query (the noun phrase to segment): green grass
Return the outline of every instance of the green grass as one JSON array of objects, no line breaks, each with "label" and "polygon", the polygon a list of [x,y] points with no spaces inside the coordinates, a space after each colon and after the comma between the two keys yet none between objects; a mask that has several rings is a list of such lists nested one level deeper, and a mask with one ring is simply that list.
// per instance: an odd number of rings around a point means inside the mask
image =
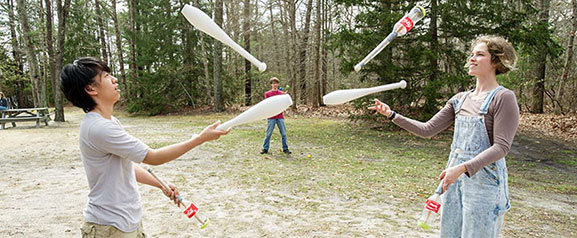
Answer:
[{"label": "green grass", "polygon": [[555,188],[558,192],[563,193],[573,194],[577,194],[577,185],[565,184],[561,184],[556,186],[555,187]]},{"label": "green grass", "polygon": [[572,157],[574,158],[569,158],[561,159],[560,158],[559,163],[566,165],[577,167],[577,157]]},{"label": "green grass", "polygon": [[[409,198],[399,200],[407,205],[415,203],[415,198],[420,203],[434,191],[438,182],[437,177],[446,164],[449,142],[446,135],[434,140],[417,138],[405,132],[389,132],[377,131],[344,122],[328,120],[301,118],[297,120],[287,120],[289,146],[294,154],[287,156],[279,152],[281,145],[277,130],[272,138],[270,155],[258,155],[264,135],[264,126],[251,125],[235,129],[230,134],[218,141],[223,148],[233,148],[234,154],[224,156],[241,157],[231,161],[232,165],[245,168],[241,173],[231,175],[233,180],[240,186],[285,190],[295,196],[323,198],[335,195],[344,200],[357,199],[374,199],[383,203],[388,197]],[[311,158],[306,157],[310,154]]]}]

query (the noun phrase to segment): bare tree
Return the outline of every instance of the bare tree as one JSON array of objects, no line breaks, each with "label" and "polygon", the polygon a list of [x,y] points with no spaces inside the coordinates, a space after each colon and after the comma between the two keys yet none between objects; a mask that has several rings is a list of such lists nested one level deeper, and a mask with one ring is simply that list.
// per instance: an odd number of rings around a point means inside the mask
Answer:
[{"label": "bare tree", "polygon": [[[242,35],[241,16],[242,11],[239,7],[241,0],[230,0],[228,1],[224,1],[225,9],[225,13],[223,12],[227,17],[227,21],[223,23],[223,28],[230,36],[234,42],[240,42],[240,35]],[[244,76],[243,75],[240,68],[243,61],[243,58],[238,54],[234,52],[229,48],[225,47],[224,50],[224,54],[227,58],[227,64],[229,72],[234,72],[234,78],[239,79]],[[242,10],[244,11],[244,7]]]},{"label": "bare tree", "polygon": [[[131,80],[135,80],[137,77],[136,52],[136,38],[137,32],[136,21],[136,0],[128,0],[129,4],[130,24],[130,52],[129,57],[130,62],[129,64]],[[128,92],[129,99],[132,92],[133,94],[132,90]]]},{"label": "bare tree", "polygon": [[569,35],[566,54],[567,53],[564,66],[562,75],[559,83],[555,101],[558,103],[558,107],[555,107],[555,114],[564,114],[562,106],[560,102],[562,101],[563,93],[567,80],[570,69],[571,71],[571,66],[573,62],[573,49],[574,39],[577,32],[577,0],[572,0],[572,15],[571,20],[572,24],[572,28]]},{"label": "bare tree", "polygon": [[[16,65],[19,70],[19,72],[23,72],[22,54],[18,40],[16,28],[16,18],[14,12],[14,4],[13,0],[6,0],[8,8],[9,25],[11,38],[12,52]],[[17,89],[16,90],[17,103],[20,107],[24,106],[23,92],[25,85],[25,80],[17,80],[16,85]]]},{"label": "bare tree", "polygon": [[[44,28],[37,27],[36,33],[40,36],[37,38],[39,42],[38,51],[36,52],[38,59],[38,73],[40,76],[40,93],[41,101],[45,102],[44,105],[48,106],[47,89],[49,73],[48,67],[49,63],[48,64],[49,58],[47,54],[47,43],[45,37],[46,33]],[[39,0],[38,3],[38,7],[36,8],[40,23],[45,23],[45,13],[43,1]],[[34,21],[32,24],[34,25]]]},{"label": "bare tree", "polygon": [[320,59],[321,51],[320,53],[321,41],[321,27],[322,23],[321,6],[321,0],[316,0],[316,10],[315,33],[315,37],[314,54],[315,52],[314,61],[315,66],[314,73],[314,84],[312,96],[313,96],[313,106],[315,107],[319,106],[322,102],[320,88],[320,76],[321,70]]},{"label": "bare tree", "polygon": [[292,43],[290,33],[288,29],[289,25],[287,18],[288,12],[288,3],[284,0],[278,0],[278,3],[280,11],[280,18],[279,18],[282,28],[282,39],[285,43],[283,49],[285,53],[284,56],[284,60],[285,64],[288,64],[287,67],[283,67],[285,75],[288,76],[290,84],[293,85],[292,90],[292,94],[295,99],[292,108],[296,110],[296,105],[298,101],[296,93],[297,87],[295,83],[294,73],[290,63],[292,59],[292,54],[293,48],[291,44]]},{"label": "bare tree", "polygon": [[[245,49],[250,53],[250,26],[251,22],[250,21],[251,17],[250,8],[251,7],[250,0],[244,0],[244,5],[243,14],[244,20],[243,24],[244,44]],[[248,106],[251,104],[252,91],[251,82],[251,76],[250,72],[251,68],[251,64],[249,60],[245,59],[245,105]]]},{"label": "bare tree", "polygon": [[[274,1],[270,1],[269,4],[270,23],[270,27],[273,39],[275,36],[276,38],[275,25],[275,20],[273,12],[273,5]],[[278,41],[275,39],[272,40],[273,45],[273,49],[276,49],[271,53],[273,54],[272,56],[275,63],[276,68],[279,69],[280,67],[280,61],[278,58],[278,53],[280,49],[279,50]]]},{"label": "bare tree", "polygon": [[13,56],[17,64],[17,67],[21,70],[23,70],[22,60],[20,48],[17,35],[14,10],[14,5],[13,0],[6,0],[8,8],[9,24],[11,36],[11,40],[12,50]]},{"label": "bare tree", "polygon": [[[329,10],[327,7],[327,0],[322,0],[321,7],[322,7],[321,11],[323,15],[322,16],[323,22],[321,31],[323,44],[321,46],[321,75],[322,73],[321,86],[320,95],[324,95],[327,94],[328,75],[327,58],[326,42],[326,38],[324,34],[325,34],[328,29],[329,29],[328,24],[329,21],[327,21],[329,14]],[[320,105],[324,107],[324,101],[323,103],[321,99]]]},{"label": "bare tree", "polygon": [[[306,66],[307,52],[309,40],[310,30],[310,24],[311,14],[313,6],[313,0],[307,0],[307,7],[305,17],[304,29],[303,30],[301,42],[299,48],[298,71],[298,75],[297,75],[301,92],[300,95],[301,99],[305,99],[306,104],[307,99],[306,90]],[[297,97],[295,89],[295,97]]]},{"label": "bare tree", "polygon": [[200,34],[200,44],[202,53],[203,61],[204,77],[205,81],[204,84],[207,99],[210,101],[211,93],[210,76],[208,62],[209,64],[208,57],[208,56],[205,49],[205,45],[204,34]]},{"label": "bare tree", "polygon": [[[66,18],[67,20],[71,0],[65,0],[63,5],[61,0],[56,0],[58,20],[57,48],[55,62],[56,75],[55,80],[55,85],[60,85],[60,80],[59,73],[62,67],[63,63],[64,51],[64,47],[66,31]],[[65,121],[63,106],[63,100],[62,95],[59,89],[55,94],[55,102],[56,108],[55,117],[54,121]]]},{"label": "bare tree", "polygon": [[29,74],[31,82],[32,82],[34,107],[40,107],[38,106],[46,107],[46,101],[42,101],[41,93],[40,76],[38,70],[38,63],[35,51],[35,47],[32,41],[32,33],[29,25],[28,24],[28,15],[26,11],[25,4],[25,0],[17,0],[17,5],[18,15],[22,31],[22,39],[25,47],[27,59],[29,67]]},{"label": "bare tree", "polygon": [[104,29],[105,28],[100,9],[100,4],[99,0],[93,0],[95,1],[95,5],[96,17],[98,26],[98,30],[101,46],[101,56],[102,60],[108,64],[109,62],[108,57],[106,40],[105,36]]},{"label": "bare tree", "polygon": [[117,51],[121,77],[121,83],[126,94],[129,94],[129,91],[128,86],[126,80],[126,75],[124,63],[123,49],[122,44],[122,38],[120,33],[118,17],[117,16],[116,4],[116,0],[112,0],[112,17],[114,24],[115,29],[116,47],[116,51]]},{"label": "bare tree", "polygon": [[[548,55],[548,50],[546,44],[542,44],[538,49],[536,57],[535,76],[532,95],[532,101],[530,109],[530,113],[543,113],[545,85],[545,80],[546,66]],[[550,5],[550,0],[541,0],[540,5],[539,24],[544,27],[548,25]]]},{"label": "bare tree", "polygon": [[68,16],[71,0],[64,0],[64,2],[62,5],[62,0],[56,0],[57,8],[57,12],[59,21],[58,22],[58,29],[57,44],[58,48],[56,62],[56,69],[59,70],[62,68],[63,63],[64,49],[66,30],[66,21]]},{"label": "bare tree", "polygon": [[[291,85],[294,85],[292,94],[295,98],[292,108],[295,110],[298,102],[297,95],[297,91],[296,87],[297,83],[297,78],[296,76],[297,72],[296,68],[295,59],[296,51],[295,46],[297,46],[298,36],[297,38],[296,19],[296,5],[295,0],[287,0],[283,2],[286,16],[284,21],[283,28],[288,43],[286,46],[288,68],[289,66],[288,74],[290,79]],[[286,17],[288,17],[288,23],[287,25]],[[303,89],[302,84],[301,86],[301,92]],[[288,28],[290,27],[290,33]]]},{"label": "bare tree", "polygon": [[59,84],[56,73],[56,57],[54,52],[53,31],[53,12],[52,5],[50,0],[45,0],[46,8],[46,44],[48,56],[49,64],[49,72],[50,80],[52,84],[52,89],[54,101],[56,112],[55,121],[64,121],[63,108],[62,101]]},{"label": "bare tree", "polygon": [[[433,54],[437,53],[438,51],[438,43],[437,20],[437,4],[438,0],[431,0],[431,6],[430,17],[429,28],[431,40],[429,46],[429,48]],[[435,81],[437,77],[438,66],[438,62],[437,57],[433,55],[430,59],[431,74],[429,76],[429,80],[431,81]]]},{"label": "bare tree", "polygon": [[[221,75],[222,67],[222,44],[218,41],[214,41],[214,71],[213,75],[214,79],[214,104],[213,111],[219,112],[224,111],[224,107],[223,88]],[[216,24],[220,27],[222,27],[223,21],[223,0],[215,0],[215,12],[214,19]]]}]

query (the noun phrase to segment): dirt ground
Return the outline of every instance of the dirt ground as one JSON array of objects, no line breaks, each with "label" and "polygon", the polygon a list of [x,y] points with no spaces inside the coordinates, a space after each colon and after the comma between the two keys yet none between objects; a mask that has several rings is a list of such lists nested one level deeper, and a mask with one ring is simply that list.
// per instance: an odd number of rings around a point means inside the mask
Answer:
[{"label": "dirt ground", "polygon": [[[358,187],[358,193],[368,196],[355,195],[355,184],[339,187],[339,174],[324,171],[315,173],[316,166],[328,163],[339,163],[322,157],[323,145],[305,143],[307,139],[292,139],[295,153],[289,158],[274,150],[271,156],[264,157],[258,154],[262,140],[262,123],[255,123],[235,129],[228,138],[202,145],[177,160],[154,168],[158,175],[179,186],[182,196],[194,200],[202,215],[209,216],[211,221],[206,229],[200,230],[174,206],[155,188],[140,186],[143,205],[143,221],[145,233],[151,237],[438,237],[438,227],[426,232],[415,226],[426,195],[434,182],[415,195],[397,194],[393,185],[373,183],[367,176],[354,181],[367,181],[366,187]],[[79,237],[83,220],[82,211],[87,199],[88,188],[78,146],[78,126],[84,114],[79,110],[67,108],[67,123],[52,123],[47,127],[35,128],[33,123],[20,125],[0,131],[0,224],[0,237]],[[577,146],[540,137],[537,132],[520,132],[507,159],[511,178],[509,183],[513,208],[507,216],[501,237],[577,237]],[[194,131],[198,132],[215,118],[227,119],[233,115],[197,116],[129,117],[122,114],[118,117],[128,132],[155,148],[186,139]],[[364,172],[381,160],[362,154],[353,159],[334,165],[344,169],[357,163]],[[310,154],[314,163],[300,157]],[[273,146],[279,146],[278,136],[273,138]],[[324,120],[318,122],[320,126],[333,123]],[[437,143],[424,141],[415,143]]]}]

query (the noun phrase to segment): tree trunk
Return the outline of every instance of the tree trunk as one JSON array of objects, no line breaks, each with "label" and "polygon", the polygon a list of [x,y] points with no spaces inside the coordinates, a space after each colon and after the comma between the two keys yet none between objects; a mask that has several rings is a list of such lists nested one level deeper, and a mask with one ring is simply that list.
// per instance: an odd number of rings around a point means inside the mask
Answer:
[{"label": "tree trunk", "polygon": [[437,57],[438,49],[438,43],[437,20],[437,0],[431,0],[430,22],[429,26],[431,39],[430,38],[429,48],[433,54],[430,59],[431,72],[429,76],[429,81],[434,81],[437,79],[438,63]]},{"label": "tree trunk", "polygon": [[[23,70],[22,56],[20,55],[22,54],[18,40],[16,32],[16,18],[14,12],[14,5],[13,0],[6,0],[8,7],[9,25],[11,34],[11,38],[12,52],[16,65],[19,70],[18,74],[22,74]],[[25,85],[25,80],[16,80],[16,87],[17,107],[24,107],[23,92]]]},{"label": "tree trunk", "polygon": [[[46,32],[44,32],[45,28],[38,27],[37,33],[40,37],[39,43],[40,43],[39,49],[40,49],[37,53],[39,60],[38,71],[38,75],[39,73],[41,79],[40,84],[40,89],[41,105],[49,106],[48,102],[47,89],[49,73],[47,65],[49,65],[48,61],[49,59],[46,53],[47,49],[47,45],[45,37]],[[45,22],[45,14],[43,1],[39,0],[38,4],[39,4],[38,10],[39,22],[41,23]]]},{"label": "tree trunk", "polygon": [[[116,76],[118,76],[118,70],[116,66],[116,64],[112,63],[114,61],[113,54],[111,49],[111,45],[115,43],[113,43],[113,33],[110,33],[109,30],[106,31],[110,34],[107,34],[105,35],[106,41],[109,42],[106,46],[108,54],[109,61],[109,65],[111,68],[111,73]],[[108,15],[109,14],[111,13],[107,11]]]},{"label": "tree trunk", "polygon": [[[202,89],[199,90],[199,77],[194,71],[195,65],[194,61],[196,53],[193,46],[196,42],[196,40],[193,44],[192,35],[192,28],[187,21],[181,21],[182,26],[181,37],[184,44],[183,59],[184,57],[184,66],[182,72],[184,76],[186,87],[184,85],[180,80],[177,80],[184,89],[184,93],[188,96],[189,100],[188,105],[194,108],[196,107],[195,102],[199,100],[199,97],[197,96]],[[185,7],[186,1],[180,0],[179,3],[181,8]],[[171,6],[165,6],[168,8]]]},{"label": "tree trunk", "polygon": [[[137,77],[136,50],[136,38],[137,34],[136,25],[136,0],[129,0],[129,4],[130,24],[130,53],[129,57],[130,62],[129,64],[131,80],[133,80],[134,81]],[[129,100],[134,92],[130,89],[128,96]]]},{"label": "tree trunk", "polygon": [[205,47],[204,33],[200,33],[200,44],[202,53],[203,61],[204,76],[205,80],[204,84],[207,99],[210,101],[211,95],[210,75],[209,68],[209,63],[208,56],[206,52]]},{"label": "tree trunk", "polygon": [[[283,57],[284,55],[284,59],[278,61],[282,61],[284,60],[286,66],[286,62],[290,59],[289,54],[290,53],[289,48],[291,47],[287,47],[286,42],[290,40],[287,23],[286,16],[286,11],[285,6],[286,4],[284,0],[278,0],[277,3],[279,10],[279,22],[281,25],[280,31],[282,32],[281,38],[281,42],[282,41],[286,43],[280,46],[286,46],[278,49],[284,51]],[[289,78],[289,71],[290,67],[282,67],[283,72],[285,76],[285,77]]]},{"label": "tree trunk", "polygon": [[[214,71],[213,75],[214,79],[214,104],[213,111],[219,112],[224,111],[223,90],[222,80],[221,76],[222,64],[222,44],[218,41],[214,41]],[[223,19],[223,0],[215,0],[215,11],[214,20],[216,24],[220,27],[222,27]]]},{"label": "tree trunk", "polygon": [[[391,44],[385,48],[381,54],[385,56],[385,64],[383,65],[391,65],[392,63],[393,53],[392,49],[394,48],[395,44]],[[387,0],[383,1],[383,7],[384,11],[388,14],[392,14],[393,12],[393,0]],[[389,26],[393,26],[395,23],[393,19],[389,18],[385,25]],[[384,33],[387,34],[389,33]]]},{"label": "tree trunk", "polygon": [[14,13],[14,5],[13,0],[6,0],[8,6],[9,24],[11,35],[11,40],[12,50],[13,56],[17,64],[18,69],[23,72],[23,67],[21,53],[22,53],[19,46],[18,39],[16,32],[16,25],[15,21],[16,21]]},{"label": "tree trunk", "polygon": [[59,18],[57,42],[58,49],[57,53],[56,64],[56,69],[59,70],[62,68],[63,64],[64,49],[66,30],[66,21],[68,16],[71,0],[64,0],[63,6],[61,0],[56,0],[58,17]]},{"label": "tree trunk", "polygon": [[[278,53],[280,49],[279,49],[277,40],[273,39],[272,41],[274,50],[272,52],[272,59],[274,62],[275,67],[278,71],[280,68],[280,62],[279,58]],[[275,20],[273,12],[273,2],[275,1],[270,1],[269,4],[270,23],[270,27],[272,35],[272,37],[276,37],[277,35],[275,31]],[[293,87],[295,86],[294,84]]]},{"label": "tree trunk", "polygon": [[[322,75],[320,95],[327,95],[328,73],[327,60],[326,39],[325,35],[322,35],[322,40],[323,44],[321,46],[321,69]],[[323,27],[321,31],[323,33],[327,32],[328,28],[328,23],[327,19],[329,19],[328,17],[327,0],[322,0],[322,8],[321,12],[323,13],[322,23],[323,21]],[[320,101],[320,105],[323,106],[325,105],[321,98]]]},{"label": "tree trunk", "polygon": [[560,114],[564,113],[561,105],[563,94],[568,76],[573,61],[572,56],[573,58],[573,47],[575,35],[577,31],[577,0],[572,0],[572,15],[571,20],[572,24],[572,28],[569,35],[569,39],[567,47],[567,53],[564,67],[561,78],[559,84],[556,96],[556,100],[559,104],[558,107],[555,107],[555,114]]},{"label": "tree trunk", "polygon": [[315,31],[314,60],[315,67],[314,72],[314,84],[312,96],[313,96],[313,106],[318,107],[322,100],[319,98],[321,97],[320,92],[320,56],[321,34],[321,25],[322,21],[321,16],[321,7],[320,0],[316,0],[316,12]]},{"label": "tree trunk", "polygon": [[[289,19],[290,33],[290,41],[288,50],[290,51],[290,57],[288,62],[291,64],[287,65],[290,67],[290,80],[292,85],[295,85],[297,80],[297,68],[295,62],[296,51],[295,47],[298,43],[297,31],[296,26],[296,5],[295,0],[287,0],[285,9],[288,10],[287,14]],[[293,105],[293,109],[296,109],[297,103],[298,101],[296,87],[293,90],[293,94],[295,98]],[[304,90],[301,84],[301,91]],[[306,83],[304,87],[306,90]],[[306,96],[304,99],[306,100]],[[302,95],[301,98],[302,100]]]},{"label": "tree trunk", "polygon": [[[52,88],[54,104],[57,113],[59,112],[63,112],[62,105],[60,90],[60,86],[57,79],[55,63],[54,45],[53,38],[53,11],[52,6],[50,0],[45,0],[46,8],[46,42],[47,50],[49,61],[49,70],[50,80],[52,84]],[[58,115],[58,117],[55,117],[55,121],[64,121],[64,115]]]},{"label": "tree trunk", "polygon": [[123,49],[122,44],[122,37],[119,28],[119,24],[116,7],[116,0],[112,0],[112,16],[114,24],[115,29],[116,47],[117,47],[116,51],[117,51],[121,77],[121,84],[126,95],[128,95],[129,91],[128,86],[126,80],[126,75],[124,63]]},{"label": "tree trunk", "polygon": [[[532,96],[532,101],[530,109],[531,113],[544,113],[544,100],[546,64],[547,63],[548,51],[546,44],[542,44],[538,50],[535,60],[536,60],[535,75]],[[543,31],[547,30],[549,15],[550,4],[550,0],[541,0],[540,3],[541,5],[539,17],[539,23],[541,26]],[[547,32],[547,39],[549,34]]]},{"label": "tree trunk", "polygon": [[98,30],[101,46],[101,55],[102,61],[107,62],[105,63],[109,64],[107,51],[106,42],[104,31],[104,25],[101,12],[100,9],[100,4],[99,0],[94,0],[95,4],[96,18],[98,26]]},{"label": "tree trunk", "polygon": [[27,58],[29,69],[29,73],[30,79],[32,83],[32,87],[34,107],[46,106],[42,101],[41,97],[41,93],[40,76],[38,72],[38,63],[37,58],[35,52],[35,48],[32,42],[30,28],[28,24],[28,15],[25,8],[25,0],[17,0],[17,7],[19,20],[21,25],[22,33],[22,37],[26,51]]},{"label": "tree trunk", "polygon": [[[63,63],[64,51],[64,47],[66,31],[66,20],[68,16],[71,0],[65,0],[63,6],[61,0],[56,0],[57,8],[58,20],[57,51],[55,61],[55,76],[56,74],[55,83],[56,85],[60,86],[60,71],[62,67]],[[65,122],[65,119],[63,105],[63,101],[62,92],[58,89],[55,96],[55,104],[56,108],[55,115],[55,121]]]},{"label": "tree trunk", "polygon": [[[301,99],[305,99],[306,104],[307,99],[306,90],[306,66],[307,52],[310,32],[310,28],[311,14],[313,7],[313,0],[308,0],[307,5],[305,17],[304,29],[303,30],[301,42],[299,48],[298,68],[298,72],[297,77],[301,92],[300,95]],[[295,86],[295,97],[297,92]],[[296,86],[298,85],[293,85]]]},{"label": "tree trunk", "polygon": [[[427,84],[435,84],[437,80],[438,76],[438,56],[439,52],[438,47],[438,38],[437,15],[437,6],[438,0],[431,0],[431,6],[429,28],[430,35],[429,44],[429,48],[431,52],[429,59],[430,70],[429,79]],[[428,94],[431,95],[425,97],[426,102],[424,103],[425,107],[424,110],[428,113],[434,113],[437,109],[435,107],[436,95],[432,94]]]},{"label": "tree trunk", "polygon": [[[243,14],[244,20],[243,25],[243,29],[245,48],[250,54],[250,18],[251,20],[250,7],[251,7],[250,0],[244,0],[244,5]],[[251,85],[251,76],[250,72],[251,68],[251,64],[250,61],[245,59],[245,105],[247,106],[251,105],[252,90]]]},{"label": "tree trunk", "polygon": [[[199,42],[201,49],[201,54],[203,59],[204,79],[204,86],[206,94],[205,96],[207,100],[208,101],[206,101],[209,105],[211,101],[211,88],[210,81],[209,62],[208,55],[206,50],[205,47],[206,42],[204,38],[205,33],[199,32],[196,33],[200,35],[200,42]],[[200,0],[196,0],[196,4],[200,6]]]}]

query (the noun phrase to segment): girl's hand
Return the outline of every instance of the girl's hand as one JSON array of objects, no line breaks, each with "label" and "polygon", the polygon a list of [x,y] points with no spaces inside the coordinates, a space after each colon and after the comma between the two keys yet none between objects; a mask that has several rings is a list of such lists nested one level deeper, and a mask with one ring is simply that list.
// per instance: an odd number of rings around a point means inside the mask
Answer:
[{"label": "girl's hand", "polygon": [[461,164],[447,169],[442,172],[439,177],[439,180],[443,180],[442,185],[443,193],[448,190],[449,186],[454,183],[455,183],[459,176],[467,171],[465,166]]},{"label": "girl's hand", "polygon": [[388,105],[375,98],[374,101],[375,102],[374,106],[367,108],[370,110],[374,110],[387,117],[388,119],[392,114],[393,112]]}]

